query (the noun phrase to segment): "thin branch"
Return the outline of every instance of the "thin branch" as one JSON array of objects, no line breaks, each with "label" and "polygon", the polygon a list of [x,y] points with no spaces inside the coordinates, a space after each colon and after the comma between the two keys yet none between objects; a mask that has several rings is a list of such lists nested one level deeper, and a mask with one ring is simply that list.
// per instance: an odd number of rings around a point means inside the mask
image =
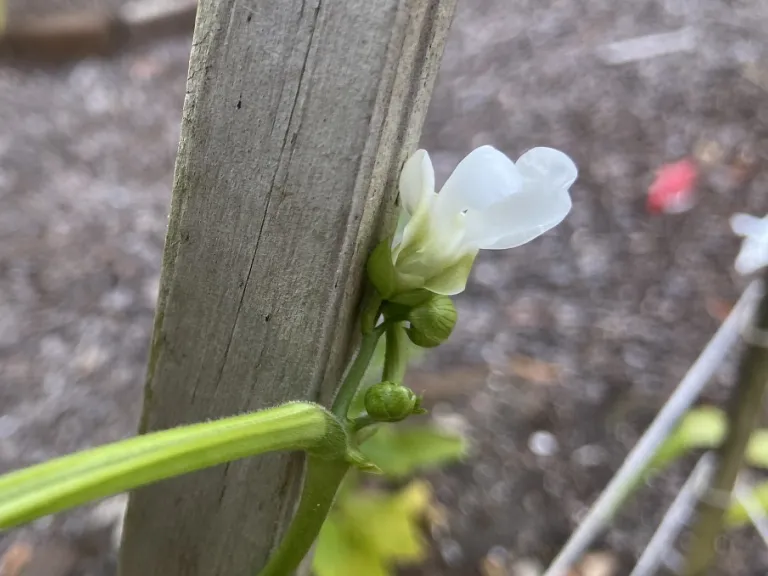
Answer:
[{"label": "thin branch", "polygon": [[[707,495],[699,505],[685,572],[686,576],[703,576],[709,572],[716,555],[715,543],[723,528],[725,510],[730,503],[733,489],[744,459],[744,454],[750,437],[756,425],[763,406],[763,400],[768,383],[768,349],[763,335],[768,329],[768,289],[764,291],[752,328],[746,327],[752,334],[746,334],[747,346],[741,360],[737,382],[732,394],[728,418],[729,426],[726,438],[718,452],[718,461],[712,485]],[[764,286],[768,286],[768,270],[764,275]]]}]

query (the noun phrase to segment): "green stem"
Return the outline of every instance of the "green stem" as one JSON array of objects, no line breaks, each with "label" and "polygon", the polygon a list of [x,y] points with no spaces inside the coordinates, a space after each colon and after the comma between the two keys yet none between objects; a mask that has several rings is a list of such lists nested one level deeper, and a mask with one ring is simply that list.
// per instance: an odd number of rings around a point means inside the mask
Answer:
[{"label": "green stem", "polygon": [[407,335],[404,326],[400,323],[389,324],[386,330],[386,345],[384,366],[383,373],[383,380],[400,384],[402,384],[407,367],[408,362],[407,353]]},{"label": "green stem", "polygon": [[[290,576],[306,555],[317,537],[329,511],[342,480],[350,467],[349,463],[343,460],[326,460],[315,457],[309,457],[301,496],[298,508],[285,536],[271,556],[266,566],[259,572],[259,576]],[[341,420],[345,420],[352,400],[359,387],[372,358],[379,340],[386,329],[386,322],[364,335],[359,350],[340,387],[332,407],[333,414]]]},{"label": "green stem", "polygon": [[144,435],[59,458],[5,475],[0,477],[0,528],[7,528],[93,500],[139,487],[157,481],[226,462],[271,451],[303,449],[343,460],[347,448],[346,433],[337,419],[321,406],[309,403],[294,402],[254,413],[171,429]]},{"label": "green stem", "polygon": [[[697,518],[692,533],[691,543],[687,556],[686,576],[702,576],[710,572],[716,556],[716,540],[723,530],[726,510],[730,504],[731,494],[743,463],[749,440],[759,420],[768,386],[768,350],[763,343],[749,343],[740,362],[736,386],[733,391],[728,416],[728,432],[718,451],[718,461],[708,495],[700,501],[697,511]],[[754,325],[762,333],[768,332],[768,269],[763,274],[763,295],[755,317]]]},{"label": "green stem", "polygon": [[364,428],[377,423],[372,417],[367,414],[365,414],[356,418],[352,421],[351,426],[353,432],[358,432]]},{"label": "green stem", "polygon": [[363,335],[366,335],[373,331],[380,316],[380,311],[383,301],[381,295],[374,289],[370,288],[367,295],[365,297],[365,303],[361,315],[361,327]]},{"label": "green stem", "polygon": [[310,549],[320,530],[333,503],[337,490],[350,466],[344,461],[330,460],[309,456],[303,492],[294,518],[278,549],[271,555],[267,564],[258,576],[289,576],[294,572]]},{"label": "green stem", "polygon": [[386,324],[381,324],[363,337],[359,350],[355,359],[348,371],[340,387],[333,404],[332,409],[333,414],[341,419],[345,419],[349,410],[350,405],[358,389],[361,381],[369,365],[376,348],[378,341],[386,329]]}]

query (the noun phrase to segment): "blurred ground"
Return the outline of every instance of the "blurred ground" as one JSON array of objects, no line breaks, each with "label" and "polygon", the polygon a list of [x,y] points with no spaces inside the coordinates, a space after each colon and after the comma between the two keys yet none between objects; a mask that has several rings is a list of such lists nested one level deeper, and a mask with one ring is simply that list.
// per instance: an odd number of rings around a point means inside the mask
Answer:
[{"label": "blurred ground", "polygon": [[[423,138],[443,179],[469,149],[490,142],[514,157],[538,144],[569,152],[581,169],[571,216],[556,231],[518,250],[479,257],[470,288],[458,300],[461,322],[454,337],[411,375],[413,387],[425,390],[437,421],[467,430],[475,448],[469,461],[430,478],[447,513],[447,525],[433,531],[436,551],[424,574],[532,574],[521,570],[550,560],[713,332],[744,284],[731,271],[738,245],[726,222],[733,210],[768,213],[768,109],[765,104],[768,87],[768,5],[758,2],[561,0],[545,3],[529,0],[463,0],[459,8]],[[133,434],[137,419],[160,262],[187,65],[189,38],[179,38],[106,60],[88,60],[51,69],[0,67],[0,469],[5,470]],[[102,507],[97,514],[82,512],[39,522],[4,538],[5,546],[22,538],[64,555],[76,574],[112,575],[108,526],[111,509]],[[684,469],[666,474],[621,515],[614,530],[596,544],[626,564],[644,547],[662,508],[677,491]],[[694,154],[703,165],[697,206],[685,215],[652,217],[644,211],[645,192],[658,166]],[[764,574],[768,551],[746,530],[723,544],[721,575]],[[633,37],[686,29],[683,42],[666,55],[623,54],[624,64],[604,45]],[[729,363],[708,390],[706,400],[722,402],[733,374]]]}]

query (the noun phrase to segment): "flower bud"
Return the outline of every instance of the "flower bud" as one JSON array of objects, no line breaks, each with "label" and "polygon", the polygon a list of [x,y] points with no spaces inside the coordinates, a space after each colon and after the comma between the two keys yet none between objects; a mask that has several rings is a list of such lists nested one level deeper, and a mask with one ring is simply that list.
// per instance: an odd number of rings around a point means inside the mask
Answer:
[{"label": "flower bud", "polygon": [[410,340],[419,347],[429,348],[437,346],[448,339],[457,321],[457,312],[450,298],[442,295],[436,295],[425,302],[413,308],[409,313],[407,318],[410,323],[410,327],[407,331]]},{"label": "flower bud", "polygon": [[371,386],[366,392],[364,399],[365,408],[369,416],[379,422],[396,422],[404,419],[412,414],[422,413],[423,411],[420,407],[420,399],[409,388],[393,382],[384,381]]}]

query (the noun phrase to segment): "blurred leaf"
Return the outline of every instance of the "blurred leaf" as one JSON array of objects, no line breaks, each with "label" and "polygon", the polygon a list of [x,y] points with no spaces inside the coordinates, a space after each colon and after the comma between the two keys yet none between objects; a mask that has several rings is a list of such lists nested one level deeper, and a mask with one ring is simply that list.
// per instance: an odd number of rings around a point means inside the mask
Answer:
[{"label": "blurred leaf", "polygon": [[318,539],[312,565],[314,573],[318,576],[358,576],[362,575],[379,576],[389,576],[390,572],[381,559],[372,555],[364,547],[359,545],[351,527],[338,512],[332,512],[323,524]]},{"label": "blurred leaf", "polygon": [[640,485],[689,452],[698,449],[709,449],[717,447],[722,441],[725,435],[727,426],[725,413],[718,408],[710,406],[702,406],[690,410],[682,419],[676,428],[659,447],[647,467],[642,471],[631,481],[624,486],[624,496],[622,502],[632,495]]},{"label": "blurred leaf", "polygon": [[[703,406],[691,410],[683,419],[677,428],[660,447],[649,468],[649,473],[662,469],[692,450],[717,448],[724,440],[727,430],[727,416],[721,409],[710,406]],[[745,457],[747,463],[757,467],[768,468],[768,429],[758,429],[753,432],[748,445]]]},{"label": "blurred leaf", "polygon": [[659,448],[650,465],[647,472],[649,475],[664,468],[690,451],[697,449],[715,448],[720,445],[725,436],[727,428],[727,421],[724,412],[718,408],[711,406],[701,406],[691,410],[685,415],[676,429]]},{"label": "blurred leaf", "polygon": [[768,468],[768,430],[764,429],[758,429],[753,432],[748,444],[745,456],[746,461],[753,466],[764,468]]},{"label": "blurred leaf", "polygon": [[429,507],[432,492],[427,482],[415,481],[396,494],[387,494],[370,490],[347,491],[336,506],[321,530],[313,563],[313,568],[317,576],[390,576],[397,564],[420,562],[425,558],[426,545],[418,523]]},{"label": "blurred leaf", "polygon": [[[648,479],[691,451],[698,449],[713,449],[718,447],[723,441],[727,432],[727,416],[721,409],[711,406],[702,406],[690,410],[684,417],[676,429],[658,449],[650,464],[638,478],[627,486],[625,497],[630,495],[638,486],[641,481]],[[744,458],[748,464],[757,467],[768,468],[768,429],[760,429],[753,432]],[[730,507],[726,514],[726,524],[732,527],[739,526],[749,521],[749,517],[743,505],[737,502]],[[755,488],[750,497],[757,507],[768,512],[768,482]]]},{"label": "blurred leaf", "polygon": [[[748,513],[745,507],[741,502],[735,501],[726,512],[725,519],[726,526],[729,528],[735,528],[743,525],[751,521]],[[768,511],[768,481],[756,486],[745,498],[747,504],[764,511]]]},{"label": "blurred leaf", "polygon": [[394,495],[370,491],[359,491],[346,499],[342,506],[342,512],[354,527],[356,534],[373,554],[382,558],[405,563],[422,561],[425,551],[425,544],[418,524],[418,520],[429,504],[431,493],[428,483],[421,481],[415,481]]},{"label": "blurred leaf", "polygon": [[434,467],[461,459],[466,452],[467,447],[464,439],[460,436],[443,432],[431,426],[406,427],[398,426],[382,426],[375,435],[368,439],[360,446],[360,450],[383,471],[385,475],[395,478],[406,476],[417,470]]}]

